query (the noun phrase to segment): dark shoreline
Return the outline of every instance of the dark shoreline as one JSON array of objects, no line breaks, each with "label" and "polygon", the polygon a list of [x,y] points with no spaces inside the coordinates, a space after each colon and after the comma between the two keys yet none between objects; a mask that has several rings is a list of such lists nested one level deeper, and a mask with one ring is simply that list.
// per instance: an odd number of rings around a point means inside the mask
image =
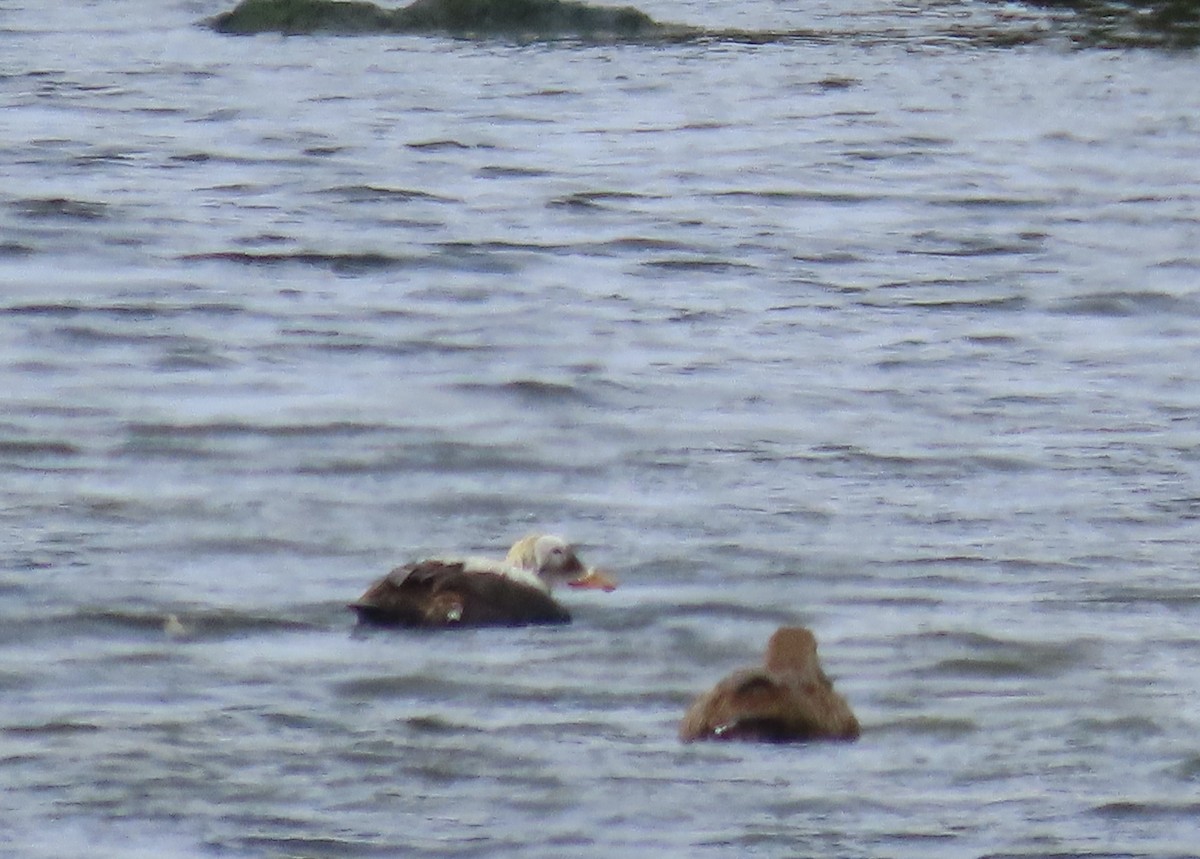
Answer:
[{"label": "dark shoreline", "polygon": [[[766,32],[707,29],[690,25],[657,21],[633,6],[610,7],[571,0],[417,0],[406,6],[388,9],[366,0],[246,0],[205,22],[218,32],[241,35],[276,32],[284,35],[437,34],[473,39],[502,38],[526,41],[569,39],[603,42],[643,42],[714,41],[761,44],[833,38],[837,36],[806,31]],[[1200,0],[1025,0],[1029,8],[1045,10],[1055,18],[1053,28],[955,27],[946,35],[991,47],[1012,46],[1062,38],[1079,47],[1124,48],[1146,47],[1184,50],[1200,47]]]}]

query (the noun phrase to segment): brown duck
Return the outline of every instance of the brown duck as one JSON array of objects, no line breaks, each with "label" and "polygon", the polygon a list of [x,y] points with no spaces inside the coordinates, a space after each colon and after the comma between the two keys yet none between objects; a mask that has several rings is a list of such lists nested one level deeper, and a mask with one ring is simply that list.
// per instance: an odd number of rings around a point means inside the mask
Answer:
[{"label": "brown duck", "polygon": [[722,680],[710,691],[697,698],[686,714],[680,726],[680,739],[685,742],[708,739],[783,742],[818,740],[856,740],[860,734],[860,725],[845,699],[833,690],[832,683],[820,667],[815,637],[808,629],[800,627],[782,627],[773,634],[768,644],[764,666],[740,670]]},{"label": "brown duck", "polygon": [[560,582],[576,588],[613,590],[617,583],[604,572],[584,566],[573,548],[559,536],[534,534],[516,542],[503,562],[479,558],[425,560],[398,567],[370,586],[359,599],[348,606],[357,613],[360,623],[387,626],[421,627],[504,626],[569,623],[572,615],[550,595],[553,587]]}]

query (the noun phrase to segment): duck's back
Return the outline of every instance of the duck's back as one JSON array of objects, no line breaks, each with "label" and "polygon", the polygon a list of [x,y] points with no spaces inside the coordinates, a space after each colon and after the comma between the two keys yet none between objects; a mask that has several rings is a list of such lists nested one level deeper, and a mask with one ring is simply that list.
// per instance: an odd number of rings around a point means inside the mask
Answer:
[{"label": "duck's back", "polygon": [[428,560],[396,568],[374,584],[350,607],[357,613],[360,622],[374,625],[420,627],[484,626],[513,626],[569,623],[571,615],[543,589],[509,575],[497,566],[490,567],[462,560]]},{"label": "duck's back", "polygon": [[685,716],[680,729],[681,739],[688,742],[701,739],[735,739],[774,742],[804,741],[819,739],[856,739],[859,735],[859,725],[844,698],[836,693],[824,677],[817,681],[795,675],[779,674],[762,669],[745,669],[725,678],[713,689],[696,700]]}]

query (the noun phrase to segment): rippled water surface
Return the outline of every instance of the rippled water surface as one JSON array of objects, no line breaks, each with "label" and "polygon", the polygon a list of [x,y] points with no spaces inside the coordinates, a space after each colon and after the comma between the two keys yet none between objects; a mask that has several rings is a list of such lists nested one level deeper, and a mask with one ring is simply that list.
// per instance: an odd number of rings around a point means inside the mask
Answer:
[{"label": "rippled water surface", "polygon": [[[85,4],[9,4],[0,15],[0,498],[0,847],[17,857],[750,856],[1197,856],[1200,788],[1198,519],[1200,515],[1200,95],[1192,52],[1075,49],[1044,14],[998,3],[652,2],[641,7],[660,20],[793,34],[764,44],[520,44],[421,37],[226,37],[196,23],[228,7],[210,0],[116,0]],[[430,634],[355,632],[344,604],[389,566],[432,552],[498,553],[532,529],[562,532],[623,581],[614,594],[569,594],[571,627]],[[780,623],[807,624],[865,731],[856,745],[680,746],[675,727],[690,699],[731,669],[752,663]]]}]

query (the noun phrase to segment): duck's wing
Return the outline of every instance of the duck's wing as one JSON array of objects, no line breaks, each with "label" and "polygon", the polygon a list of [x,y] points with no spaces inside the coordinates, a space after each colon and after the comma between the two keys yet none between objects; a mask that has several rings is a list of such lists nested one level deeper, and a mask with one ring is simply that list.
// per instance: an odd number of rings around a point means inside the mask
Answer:
[{"label": "duck's wing", "polygon": [[467,561],[428,560],[396,568],[376,582],[350,607],[358,614],[360,622],[378,625],[440,627],[465,626],[512,626],[565,623],[570,622],[570,614],[543,590],[505,575],[501,569],[488,569]]},{"label": "duck's wing", "polygon": [[856,739],[859,735],[859,725],[845,700],[833,691],[828,681],[815,683],[759,669],[747,669],[736,673],[718,683],[714,689],[697,699],[685,716],[680,729],[680,738],[686,742],[703,739],[746,740],[773,742],[790,742],[820,739]]},{"label": "duck's wing", "polygon": [[736,673],[722,680],[710,691],[697,698],[686,714],[680,728],[680,738],[686,742],[705,739],[730,740],[734,739],[778,741],[787,739],[787,711],[790,697],[787,689],[761,670],[748,669]]}]

